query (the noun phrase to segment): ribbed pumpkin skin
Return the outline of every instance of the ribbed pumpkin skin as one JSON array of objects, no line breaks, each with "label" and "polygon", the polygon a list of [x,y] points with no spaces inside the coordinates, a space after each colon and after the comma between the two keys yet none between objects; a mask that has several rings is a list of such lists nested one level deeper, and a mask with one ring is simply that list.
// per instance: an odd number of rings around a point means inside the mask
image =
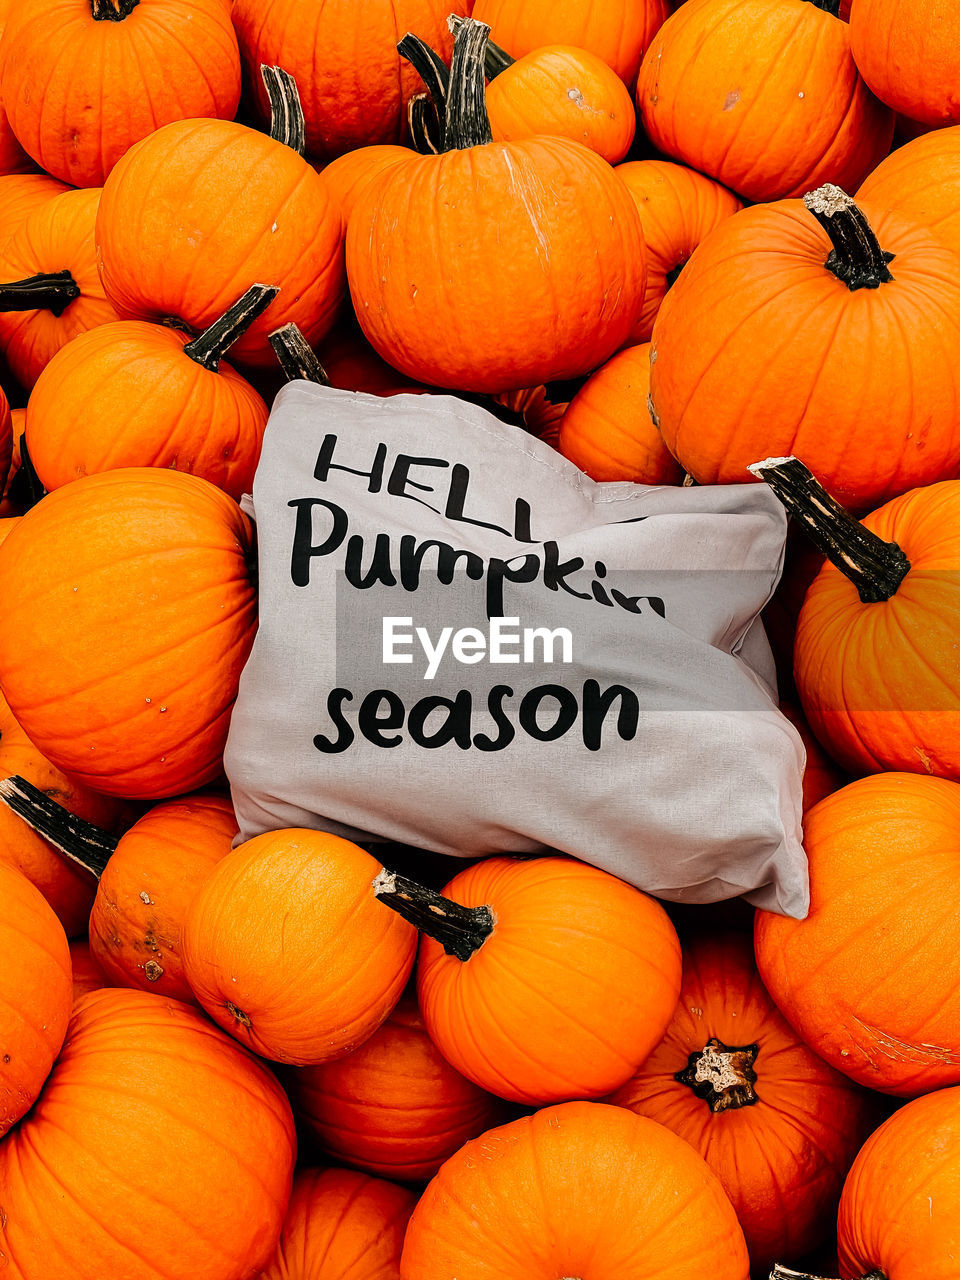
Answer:
[{"label": "ribbed pumpkin skin", "polygon": [[[41,892],[56,914],[69,938],[85,933],[96,886],[92,876],[62,855],[3,803],[0,807],[0,861],[16,868]],[[72,813],[109,830],[119,830],[130,818],[127,806],[122,802],[90,790],[49,763],[29,740],[0,693],[0,777],[22,776],[45,792]]]},{"label": "ribbed pumpkin skin", "polygon": [[627,154],[636,132],[636,115],[631,96],[617,74],[596,55],[570,45],[552,45],[532,51],[499,74],[487,88],[487,108],[495,141],[515,141],[543,134],[565,137],[586,146],[614,165]]},{"label": "ribbed pumpkin skin", "polygon": [[344,1056],[372,1035],[398,1001],[414,963],[417,931],[374,897],[372,883],[381,869],[376,860],[357,846],[327,833],[289,828],[249,840],[222,860],[191,903],[182,936],[182,955],[187,978],[200,1005],[219,1024],[261,1056],[293,1065],[306,1065]]},{"label": "ribbed pumpkin skin", "polygon": [[[67,1028],[73,996],[69,946],[61,925],[41,894],[15,869],[0,861],[0,1139],[26,1113],[38,1095],[62,1045]],[[7,1208],[0,1193],[0,1205]],[[0,1257],[3,1248],[0,1230]]]},{"label": "ribbed pumpkin skin", "polygon": [[673,1013],[680,982],[681,960],[677,936],[663,908],[656,901],[607,873],[573,860],[549,857],[526,861],[492,856],[460,873],[446,887],[443,894],[467,906],[489,905],[496,921],[494,931],[466,964],[446,954],[437,942],[423,936],[418,965],[418,999],[428,1032],[444,1056],[467,1078],[505,1099],[529,1104],[606,1095],[625,1081],[659,1040]]},{"label": "ribbed pumpkin skin", "polygon": [[845,1185],[838,1220],[841,1267],[844,1275],[858,1276],[878,1268],[891,1280],[926,1280],[930,1275],[952,1280],[960,1253],[960,1185],[957,1168],[957,1153],[960,1142],[960,1089],[951,1087],[910,1102],[887,1120],[867,1141],[856,1160]]},{"label": "ribbed pumpkin skin", "polygon": [[543,137],[515,143],[495,143],[431,157],[391,170],[362,194],[353,211],[347,233],[347,271],[353,303],[366,337],[385,360],[405,374],[435,386],[494,393],[579,375],[596,367],[626,340],[643,298],[645,258],[640,220],[631,197],[606,163],[586,148],[563,139]]},{"label": "ribbed pumpkin skin", "polygon": [[862,523],[886,541],[898,542],[912,566],[894,597],[885,602],[863,605],[854,586],[832,564],[823,566],[807,593],[799,616],[794,652],[794,672],[803,707],[815,734],[833,756],[853,773],[901,770],[960,780],[960,693],[957,688],[955,646],[960,616],[958,573],[960,566],[960,482],[954,481],[911,491],[869,515]]},{"label": "ribbed pumpkin skin", "polygon": [[183,971],[181,940],[183,922],[192,900],[220,860],[230,852],[237,825],[231,803],[224,797],[200,794],[155,806],[124,835],[101,876],[90,918],[89,933],[92,952],[111,985],[139,988],[193,1004],[194,996]]},{"label": "ribbed pumpkin skin", "polygon": [[116,165],[105,184],[96,227],[97,254],[105,292],[123,317],[153,320],[174,316],[196,329],[206,328],[254,283],[280,286],[281,292],[231,349],[232,361],[271,369],[276,361],[266,335],[287,322],[296,322],[310,343],[318,341],[330,328],[345,291],[341,217],[318,173],[292,149],[254,130],[230,121],[190,120],[168,124],[131,148]]},{"label": "ribbed pumpkin skin", "polygon": [[810,864],[811,910],[806,920],[794,921],[765,912],[757,912],[755,942],[759,972],[773,999],[803,1039],[830,1064],[860,1084],[903,1097],[960,1082],[960,955],[953,925],[960,902],[956,866],[960,835],[960,784],[898,772],[858,780],[820,802],[805,817],[805,847]]},{"label": "ribbed pumpkin skin", "polygon": [[44,174],[27,173],[23,174],[5,174],[0,177],[0,251],[17,228],[33,210],[43,205],[47,200],[68,190],[66,185]]},{"label": "ribbed pumpkin skin", "polygon": [[651,395],[666,445],[699,483],[737,483],[752,479],[745,467],[766,457],[796,454],[839,501],[860,511],[916,486],[954,476],[960,464],[960,419],[954,410],[960,385],[960,258],[935,240],[930,232],[866,202],[861,206],[885,250],[896,254],[894,280],[875,289],[848,290],[824,265],[831,250],[829,239],[799,200],[743,210],[717,227],[697,250],[664,301],[654,328]]},{"label": "ribbed pumpkin skin", "polygon": [[0,313],[0,346],[13,373],[26,388],[32,387],[45,365],[60,348],[79,334],[119,318],[106,296],[98,274],[94,243],[94,229],[101,192],[97,189],[68,191],[53,200],[45,201],[27,216],[0,251],[0,281],[15,282],[40,273],[55,273],[68,268],[81,292],[58,317],[48,310]]},{"label": "ribbed pumpkin skin", "polygon": [[713,177],[749,200],[766,201],[800,195],[829,181],[851,191],[889,151],[894,129],[894,114],[875,99],[860,79],[850,49],[849,27],[807,0],[689,0],[659,30],[646,54],[638,79],[637,100],[646,132],[657,149]]},{"label": "ribbed pumpkin skin", "polygon": [[[31,172],[34,166],[32,162],[22,149],[13,132],[2,99],[2,91],[0,91],[0,176]],[[1,0],[0,5],[0,38],[1,40],[12,0]]]},{"label": "ribbed pumpkin skin", "polygon": [[668,276],[683,267],[698,244],[721,222],[742,208],[740,200],[720,184],[691,169],[668,161],[644,160],[618,165],[617,172],[632,194],[639,209],[647,251],[647,282],[641,312],[630,338],[635,342],[649,341],[657,313],[671,284]]},{"label": "ribbed pumpkin skin", "polygon": [[320,176],[335,198],[342,215],[344,227],[348,224],[349,218],[356,203],[363,191],[384,172],[407,161],[417,159],[417,153],[406,147],[384,144],[358,148],[334,160],[323,169]]},{"label": "ribbed pumpkin skin", "polygon": [[742,1232],[720,1183],[690,1146],[663,1127],[620,1108],[582,1101],[548,1108],[483,1135],[452,1157],[429,1185],[410,1220],[401,1263],[401,1280],[554,1280],[558,1277],[634,1280],[649,1275],[661,1280],[690,1280],[706,1264],[716,1280],[748,1280],[749,1266]]},{"label": "ribbed pumpkin skin", "polygon": [[264,399],[224,360],[213,373],[182,352],[190,337],[171,328],[138,321],[120,321],[80,335],[54,357],[38,379],[27,406],[27,438],[30,455],[42,483],[48,491],[83,476],[123,467],[163,467],[201,476],[237,500],[251,490],[268,413]]},{"label": "ribbed pumpkin skin", "polygon": [[885,208],[926,226],[948,247],[960,254],[960,126],[924,134],[896,150],[869,175],[859,190],[857,198]]},{"label": "ribbed pumpkin skin", "polygon": [[298,1171],[277,1251],[260,1274],[259,1280],[352,1280],[399,1280],[399,1263],[405,1230],[416,1199],[413,1193],[381,1179],[342,1169],[303,1169]]},{"label": "ribbed pumpkin skin", "polygon": [[[115,163],[131,145],[171,121],[195,117],[233,118],[240,98],[240,58],[227,0],[141,0],[123,21],[94,20],[90,0],[31,0],[29,8],[9,17],[0,68],[0,87],[13,130],[23,147],[44,170],[74,186],[101,186]],[[101,6],[110,13],[114,0],[101,0]]]},{"label": "ribbed pumpkin skin", "polygon": [[297,1116],[332,1159],[398,1181],[422,1181],[434,1176],[441,1164],[466,1142],[505,1119],[505,1105],[460,1075],[442,1056],[428,1036],[414,997],[404,997],[377,1031],[352,1053],[333,1062],[297,1069],[287,1078]]},{"label": "ribbed pumpkin skin", "polygon": [[854,57],[865,81],[882,100],[911,119],[931,125],[960,124],[960,12],[954,4],[941,4],[936,0],[856,0],[850,14],[850,39]]},{"label": "ribbed pumpkin skin", "polygon": [[162,469],[133,468],[88,477],[53,492],[27,514],[0,548],[0,683],[23,730],[52,763],[106,794],[154,798],[182,794],[219,776],[231,707],[255,629],[256,600],[245,562],[251,550],[252,526],[233,501],[205,480]]},{"label": "ribbed pumpkin skin", "polygon": [[[793,1032],[763,987],[756,970],[750,936],[699,937],[684,949],[684,979],[674,1018],[664,1038],[634,1076],[608,1100],[665,1125],[697,1150],[720,1180],[735,1209],[747,1242],[753,1269],[768,1269],[777,1258],[798,1258],[830,1235],[845,1175],[875,1120],[875,1101],[815,1055]],[[757,1102],[741,1108],[713,1112],[707,1100],[697,1097],[688,1085],[674,1079],[713,1037],[730,1047],[759,1046],[753,1065]]]},{"label": "ribbed pumpkin skin", "polygon": [[265,1262],[278,1237],[288,1201],[295,1150],[293,1121],[286,1098],[269,1071],[193,1010],[165,998],[127,990],[101,990],[84,997],[75,1008],[64,1049],[32,1114],[0,1145],[0,1202],[5,1210],[0,1242],[10,1280],[97,1280],[108,1276],[134,1280],[176,1280],[189,1275],[211,1280],[250,1280]]},{"label": "ribbed pumpkin skin", "polygon": [[599,481],[626,481],[654,485],[679,485],[683,479],[683,470],[666,448],[661,435],[651,419],[648,404],[650,377],[650,344],[642,344],[618,353],[591,377],[576,395],[561,420],[559,436],[559,451],[593,479]]},{"label": "ribbed pumpkin skin", "polygon": [[73,980],[72,987],[74,1004],[90,992],[104,988],[106,981],[102,970],[91,953],[87,938],[78,938],[71,941],[69,945]]},{"label": "ribbed pumpkin skin", "polygon": [[669,0],[566,0],[562,5],[549,0],[476,0],[472,17],[492,26],[491,39],[517,59],[544,45],[563,44],[585,49],[600,57],[630,87],[635,82],[641,58],[657,30],[669,14]]}]

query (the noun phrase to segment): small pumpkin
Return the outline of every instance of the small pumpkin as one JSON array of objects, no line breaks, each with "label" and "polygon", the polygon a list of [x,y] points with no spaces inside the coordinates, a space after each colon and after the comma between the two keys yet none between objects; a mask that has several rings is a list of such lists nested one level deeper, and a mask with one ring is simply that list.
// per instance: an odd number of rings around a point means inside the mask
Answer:
[{"label": "small pumpkin", "polygon": [[960,124],[960,12],[954,4],[943,5],[937,0],[912,0],[908,5],[899,0],[856,0],[850,12],[850,39],[853,55],[864,80],[881,100],[913,120],[931,125]]},{"label": "small pumpkin", "polygon": [[960,254],[960,126],[926,133],[896,150],[872,171],[858,191],[857,198],[927,226],[942,243]]},{"label": "small pumpkin", "polygon": [[363,392],[380,396],[390,396],[403,393],[418,393],[429,389],[405,377],[385,362],[369,344],[357,328],[343,326],[336,329],[319,347],[319,358],[332,386],[346,390]]},{"label": "small pumpkin", "polygon": [[93,991],[102,989],[107,985],[104,973],[92,955],[88,941],[85,937],[72,940],[69,945],[73,982],[73,1000],[74,1004],[84,996]]},{"label": "small pumpkin", "polygon": [[380,900],[418,925],[423,933],[417,971],[418,1000],[428,1032],[446,1059],[467,1078],[497,1096],[525,1103],[603,1096],[624,1083],[660,1038],[671,1017],[679,989],[681,960],[677,936],[663,908],[653,899],[606,872],[571,859],[550,856],[528,860],[491,856],[456,875],[441,896],[401,877],[384,874],[376,888]]}]

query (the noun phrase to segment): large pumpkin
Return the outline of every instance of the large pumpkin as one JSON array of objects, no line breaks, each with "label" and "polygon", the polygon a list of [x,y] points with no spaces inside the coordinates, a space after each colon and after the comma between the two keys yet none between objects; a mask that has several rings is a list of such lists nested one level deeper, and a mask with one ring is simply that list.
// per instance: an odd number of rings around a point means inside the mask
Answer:
[{"label": "large pumpkin", "polygon": [[853,54],[864,80],[883,101],[911,119],[931,125],[960,124],[960,10],[955,4],[932,0],[856,0],[850,14],[850,37]]},{"label": "large pumpkin", "polygon": [[212,1280],[252,1280],[276,1245],[290,1193],[295,1146],[292,1117],[284,1094],[268,1070],[195,1011],[166,998],[128,990],[98,990],[77,1003],[60,1058],[30,1116],[0,1144],[0,1248],[10,1280],[179,1280],[186,1275]]},{"label": "large pumpkin", "polygon": [[579,144],[547,136],[514,143],[492,143],[484,102],[483,55],[487,28],[468,20],[458,27],[446,120],[446,151],[393,168],[368,187],[353,209],[347,232],[347,268],[351,293],[362,329],[382,357],[404,374],[430,384],[466,391],[500,392],[582,374],[596,367],[625,341],[640,306],[644,284],[644,250],[639,216],[631,197],[605,161]]},{"label": "large pumpkin", "polygon": [[714,1280],[748,1280],[749,1266],[742,1232],[721,1185],[694,1149],[665,1128],[620,1108],[585,1102],[573,1102],[548,1108],[494,1130],[467,1144],[442,1167],[415,1208],[406,1236],[401,1265],[401,1280],[528,1280],[532,1277],[600,1277],[604,1280],[636,1280],[641,1276],[656,1276],[658,1280],[689,1280],[706,1266]]},{"label": "large pumpkin", "polygon": [[0,684],[19,723],[47,759],[85,784],[109,794],[156,798],[184,793],[219,776],[229,718],[241,671],[253,640],[256,602],[247,567],[252,555],[252,525],[230,498],[204,480],[165,469],[133,468],[84,478],[51,493],[29,512],[0,547]]},{"label": "large pumpkin", "polygon": [[183,930],[182,953],[186,977],[199,1003],[215,1021],[260,1055],[293,1065],[307,1065],[346,1055],[373,1034],[398,1001],[413,965],[416,948],[416,931],[377,901],[373,886],[381,867],[357,845],[323,832],[293,829],[269,833],[246,842],[220,861],[191,904]]},{"label": "large pumpkin", "polygon": [[234,117],[240,97],[240,58],[227,0],[31,0],[29,7],[11,6],[0,61],[0,88],[12,129],[23,147],[43,169],[74,186],[101,186],[114,164],[131,145],[171,121],[192,117]]},{"label": "large pumpkin", "polygon": [[928,230],[869,205],[859,208],[837,188],[827,186],[799,201],[748,208],[721,223],[698,248],[663,302],[652,336],[651,401],[667,446],[699,483],[734,483],[749,479],[748,466],[766,457],[798,454],[837,498],[860,510],[916,486],[955,475],[960,465],[960,418],[952,408],[960,397],[960,328],[948,318],[960,312],[960,258],[941,245]]},{"label": "large pumpkin", "polygon": [[405,996],[377,1031],[351,1054],[337,1060],[295,1070],[286,1078],[298,1119],[331,1158],[371,1173],[401,1181],[420,1181],[434,1176],[441,1164],[465,1143],[506,1118],[503,1104],[465,1078],[445,1060],[428,1035],[414,996]]},{"label": "large pumpkin", "polygon": [[825,1063],[801,1041],[780,1013],[758,979],[749,935],[701,936],[684,948],[683,985],[671,1025],[663,1039],[630,1080],[608,1100],[665,1125],[697,1150],[720,1180],[738,1215],[755,1271],[767,1270],[777,1258],[801,1256],[829,1236],[846,1172],[875,1120],[876,1108],[871,1097]]},{"label": "large pumpkin", "polygon": [[[336,199],[346,227],[355,204],[366,187],[382,174],[395,166],[416,158],[416,153],[406,147],[389,144],[382,144],[359,148],[340,157],[323,168],[320,175]],[[337,334],[331,334],[333,340]]]},{"label": "large pumpkin", "polygon": [[[0,861],[0,1139],[27,1112],[35,1100],[63,1044],[73,998],[69,947],[62,926],[40,893],[15,869]],[[0,1182],[0,1206],[6,1208]],[[0,1257],[3,1249],[0,1229]]]},{"label": "large pumpkin", "polygon": [[44,204],[47,200],[68,190],[66,185],[45,174],[27,173],[0,176],[0,249],[5,245],[16,229],[33,210]]},{"label": "large pumpkin", "polygon": [[444,1056],[469,1080],[506,1099],[527,1103],[602,1096],[624,1083],[661,1037],[671,1017],[679,988],[681,961],[677,936],[663,908],[653,899],[606,872],[571,859],[549,857],[526,860],[491,856],[456,875],[440,896],[398,877],[384,876],[378,890],[381,900],[414,921],[423,932],[417,975],[419,1003],[428,1032]]},{"label": "large pumpkin", "polygon": [[823,800],[805,815],[805,847],[810,865],[811,905],[807,919],[792,920],[766,912],[757,912],[755,940],[759,972],[773,999],[802,1038],[825,1060],[861,1085],[906,1097],[960,1082],[960,949],[953,922],[960,907],[960,880],[956,873],[956,851],[960,835],[960,783],[911,774],[885,773],[856,781]]},{"label": "large pumpkin", "polygon": [[857,198],[900,214],[929,228],[944,244],[960,253],[960,126],[927,133],[897,149],[870,174],[859,190]]}]

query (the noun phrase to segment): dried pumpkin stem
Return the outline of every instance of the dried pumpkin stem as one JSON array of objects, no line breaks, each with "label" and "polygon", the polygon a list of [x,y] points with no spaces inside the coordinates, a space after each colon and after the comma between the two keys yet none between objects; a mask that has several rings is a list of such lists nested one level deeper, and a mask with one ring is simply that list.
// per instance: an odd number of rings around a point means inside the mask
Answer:
[{"label": "dried pumpkin stem", "polygon": [[268,339],[287,381],[304,380],[326,386],[330,386],[330,380],[326,372],[298,326],[293,321],[268,334]]},{"label": "dried pumpkin stem", "polygon": [[808,0],[808,2],[813,4],[817,8],[835,17],[839,18],[841,5],[841,0]]},{"label": "dried pumpkin stem", "polygon": [[407,108],[408,129],[414,150],[421,155],[437,155],[442,153],[443,126],[435,105],[429,94],[423,93],[410,98]]},{"label": "dried pumpkin stem", "polygon": [[16,775],[0,781],[0,799],[29,826],[36,831],[66,857],[98,878],[118,845],[118,838],[68,811],[23,777]]},{"label": "dried pumpkin stem", "polygon": [[280,67],[261,64],[260,73],[269,101],[271,118],[269,133],[271,138],[289,147],[303,157],[306,149],[306,125],[297,84],[293,76]]},{"label": "dried pumpkin stem", "polygon": [[895,280],[887,265],[896,255],[884,251],[866,217],[851,197],[834,184],[827,184],[803,196],[804,205],[825,230],[833,246],[824,266],[852,291],[864,288],[874,289]]},{"label": "dried pumpkin stem", "polygon": [[492,134],[486,107],[484,57],[491,27],[474,19],[466,19],[457,24],[451,23],[451,29],[456,30],[447,103],[444,149],[448,151],[471,148],[492,142]]},{"label": "dried pumpkin stem", "polygon": [[221,316],[195,338],[185,345],[184,353],[207,370],[216,372],[220,361],[230,347],[248,330],[250,326],[266,309],[279,292],[279,287],[260,284],[254,284]]},{"label": "dried pumpkin stem", "polygon": [[[768,1280],[824,1280],[824,1278],[815,1276],[786,1267],[781,1264],[774,1264]],[[884,1274],[877,1269],[862,1277],[861,1280],[887,1280]]]},{"label": "dried pumpkin stem", "polygon": [[397,50],[417,71],[424,83],[437,109],[439,116],[443,118],[450,79],[450,71],[440,56],[421,39],[411,33],[407,33],[397,45]]},{"label": "dried pumpkin stem", "polygon": [[[487,80],[493,80],[505,70],[514,64],[515,60],[508,52],[492,41],[488,41],[484,56],[485,72]],[[458,15],[451,15],[448,21],[452,31],[456,33],[465,20]]]},{"label": "dried pumpkin stem", "polygon": [[442,945],[447,954],[466,962],[480,949],[495,927],[493,915],[488,906],[465,907],[407,878],[383,869],[373,883],[375,896],[422,932]]},{"label": "dried pumpkin stem", "polygon": [[887,542],[869,530],[832,498],[804,464],[795,457],[766,459],[746,469],[769,485],[791,516],[801,524],[807,537],[855,586],[863,603],[877,603],[886,601],[893,597],[911,568],[910,561],[896,542]]},{"label": "dried pumpkin stem", "polygon": [[690,1054],[687,1068],[674,1074],[675,1081],[688,1086],[696,1096],[704,1100],[715,1114],[756,1104],[760,1100],[754,1088],[758,1077],[752,1067],[760,1050],[757,1043],[746,1046],[729,1046],[712,1037],[701,1050]]},{"label": "dried pumpkin stem", "polygon": [[139,0],[91,0],[91,12],[94,20],[121,21],[128,17],[139,4]]},{"label": "dried pumpkin stem", "polygon": [[0,284],[0,312],[20,312],[36,310],[48,310],[59,317],[74,300],[80,297],[81,291],[70,271],[66,270],[53,273],[42,273],[15,282]]}]

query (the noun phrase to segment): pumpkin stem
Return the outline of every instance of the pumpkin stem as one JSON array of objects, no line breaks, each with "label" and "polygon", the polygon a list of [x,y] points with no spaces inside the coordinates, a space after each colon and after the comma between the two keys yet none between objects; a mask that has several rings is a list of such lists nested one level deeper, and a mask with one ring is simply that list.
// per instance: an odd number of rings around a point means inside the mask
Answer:
[{"label": "pumpkin stem", "polygon": [[23,777],[16,775],[0,781],[0,800],[67,858],[78,864],[98,879],[118,844],[118,838],[68,811]]},{"label": "pumpkin stem", "polygon": [[894,259],[894,254],[883,251],[867,218],[851,197],[834,184],[827,184],[803,196],[804,205],[825,230],[833,246],[824,266],[852,291],[864,288],[876,289],[882,284],[891,282],[894,278],[886,265]]},{"label": "pumpkin stem", "polygon": [[484,145],[492,142],[492,133],[486,107],[485,90],[484,57],[491,27],[474,19],[463,19],[458,24],[450,22],[451,28],[455,33],[455,39],[447,101],[444,151],[450,151]]},{"label": "pumpkin stem", "polygon": [[414,96],[408,103],[407,110],[408,129],[413,148],[420,155],[440,155],[443,149],[442,142],[443,126],[435,104],[429,94],[423,93]]},{"label": "pumpkin stem", "polygon": [[70,271],[66,270],[53,273],[41,273],[22,280],[0,285],[0,312],[19,312],[37,310],[48,310],[59,317],[71,303],[82,294]]},{"label": "pumpkin stem", "polygon": [[705,1100],[714,1114],[756,1104],[760,1100],[753,1087],[758,1079],[753,1067],[759,1050],[758,1044],[743,1046],[729,1046],[712,1037],[700,1052],[690,1053],[687,1068],[674,1074],[675,1081],[688,1086],[696,1096]]},{"label": "pumpkin stem", "polygon": [[[780,1264],[774,1264],[773,1268],[770,1273],[769,1280],[823,1280],[823,1278],[815,1276],[789,1268]],[[860,1280],[887,1280],[884,1274],[878,1269],[860,1278]]]},{"label": "pumpkin stem", "polygon": [[216,372],[220,362],[231,345],[239,339],[279,293],[279,287],[260,284],[254,284],[221,316],[195,338],[185,345],[184,353],[208,371]]},{"label": "pumpkin stem", "polygon": [[303,157],[306,149],[306,131],[305,120],[297,84],[293,76],[279,67],[261,64],[260,73],[269,101],[271,118],[269,133],[271,138],[289,147]]},{"label": "pumpkin stem", "polygon": [[299,328],[294,322],[290,322],[269,334],[268,339],[287,381],[304,380],[327,386],[331,386],[329,377]]},{"label": "pumpkin stem", "polygon": [[865,527],[830,496],[806,466],[796,457],[766,459],[746,469],[769,485],[790,515],[801,524],[807,537],[855,585],[862,603],[877,603],[887,601],[895,594],[912,566],[898,543],[885,541]]},{"label": "pumpkin stem", "polygon": [[478,951],[494,929],[494,918],[489,906],[465,907],[407,878],[383,869],[373,882],[375,897],[400,915],[423,933],[440,943],[447,954],[466,962]]},{"label": "pumpkin stem", "polygon": [[[516,60],[500,46],[489,40],[485,50],[484,59],[485,72],[487,80],[493,80],[505,70],[514,64]],[[457,15],[451,15],[447,22],[455,35],[465,19]]]},{"label": "pumpkin stem", "polygon": [[450,80],[450,71],[439,55],[417,36],[407,32],[397,46],[398,52],[411,64],[421,77],[436,108],[442,126],[445,114],[446,101]]},{"label": "pumpkin stem", "polygon": [[94,20],[122,21],[131,14],[133,10],[139,4],[139,0],[91,0],[91,10]]},{"label": "pumpkin stem", "polygon": [[813,4],[817,8],[835,17],[839,18],[841,5],[841,0],[808,0],[808,2]]}]

